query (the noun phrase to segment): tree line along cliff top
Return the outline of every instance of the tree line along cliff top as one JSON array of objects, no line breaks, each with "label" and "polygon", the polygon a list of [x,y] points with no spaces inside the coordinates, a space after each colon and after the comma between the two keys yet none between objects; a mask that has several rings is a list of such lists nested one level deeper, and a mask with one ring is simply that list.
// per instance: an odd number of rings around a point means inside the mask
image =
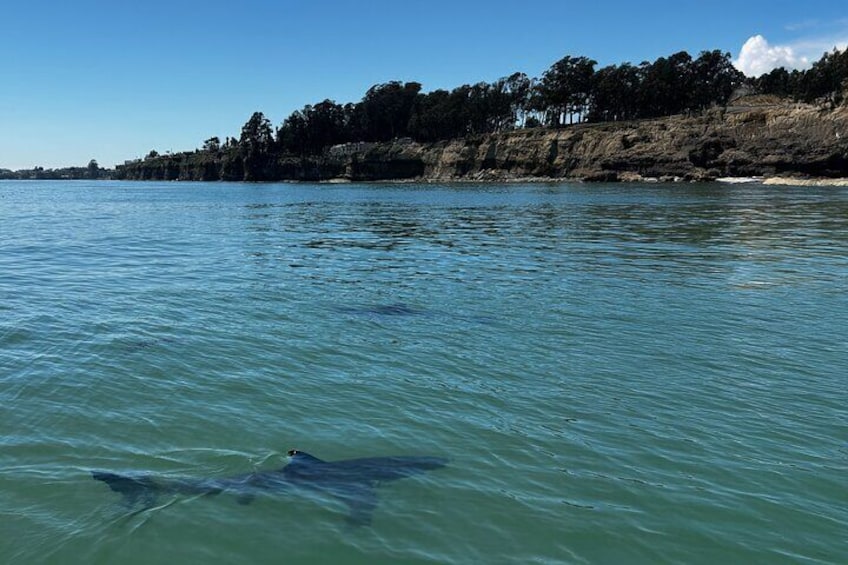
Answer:
[{"label": "tree line along cliff top", "polygon": [[832,109],[842,105],[848,84],[848,51],[833,50],[805,71],[778,69],[756,78],[747,78],[733,66],[729,52],[705,51],[695,58],[684,51],[637,65],[626,63],[597,68],[597,62],[587,57],[564,56],[536,79],[519,72],[494,81],[424,92],[420,83],[393,81],[371,87],[359,102],[341,104],[327,99],[293,112],[276,130],[262,112],[254,112],[237,137],[209,138],[197,150],[161,155],[153,149],[147,156],[116,167],[115,178],[174,180],[178,179],[250,181],[329,178],[338,173],[339,150],[330,156],[330,147],[354,148],[345,157],[355,159],[373,145],[405,139],[424,144],[525,130],[560,129],[575,124],[625,123],[671,116],[700,116],[714,108],[726,108],[733,97],[743,94],[766,96],[776,104],[795,101]]}]

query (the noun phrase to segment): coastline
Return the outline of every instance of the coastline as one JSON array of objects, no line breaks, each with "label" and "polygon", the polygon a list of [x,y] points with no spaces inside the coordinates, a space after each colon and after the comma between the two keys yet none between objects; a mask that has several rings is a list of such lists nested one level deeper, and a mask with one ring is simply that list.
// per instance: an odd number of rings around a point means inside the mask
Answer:
[{"label": "coastline", "polygon": [[[729,185],[742,185],[755,184],[771,186],[848,187],[848,177],[828,178],[821,177],[803,178],[790,176],[756,177],[724,177],[712,179],[690,180],[679,177],[642,177],[638,175],[626,175],[610,182],[629,184],[711,183]],[[352,183],[397,184],[553,184],[566,182],[596,184],[601,181],[575,177],[513,177],[506,176],[495,178],[469,178],[465,177],[432,179],[424,177],[411,178],[386,179],[367,181],[358,181],[343,177],[329,179],[317,182],[321,184],[343,185]],[[283,181],[296,183],[311,181]]]},{"label": "coastline", "polygon": [[238,173],[244,170],[241,157],[231,152],[187,152],[128,162],[115,168],[116,180],[255,181],[358,182],[380,181],[445,182],[703,182],[716,181],[737,183],[751,178],[769,184],[842,185],[848,177],[848,105],[831,108],[788,102],[764,105],[743,99],[726,108],[714,108],[699,115],[682,115],[625,122],[583,123],[557,128],[528,128],[427,143],[405,138],[380,143],[336,145],[318,155],[284,155],[265,162],[262,176],[246,180]]}]

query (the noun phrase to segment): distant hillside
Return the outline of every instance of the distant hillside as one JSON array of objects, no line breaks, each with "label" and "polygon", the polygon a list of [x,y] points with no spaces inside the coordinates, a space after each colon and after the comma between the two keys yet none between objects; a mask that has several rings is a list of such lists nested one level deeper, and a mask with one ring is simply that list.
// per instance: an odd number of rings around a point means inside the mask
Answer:
[{"label": "distant hillside", "polygon": [[69,167],[53,169],[45,169],[42,167],[36,167],[32,169],[25,169],[13,171],[8,169],[0,169],[0,180],[82,180],[107,179],[112,177],[114,171],[102,168],[98,164],[96,160],[91,160],[87,166],[83,167]]}]

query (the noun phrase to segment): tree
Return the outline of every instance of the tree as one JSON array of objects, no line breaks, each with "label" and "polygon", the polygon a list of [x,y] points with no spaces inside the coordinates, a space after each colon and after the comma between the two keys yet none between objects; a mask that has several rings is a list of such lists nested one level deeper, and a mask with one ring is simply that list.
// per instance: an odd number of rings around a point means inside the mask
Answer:
[{"label": "tree", "polygon": [[848,49],[841,51],[836,49],[827,53],[809,69],[805,71],[794,70],[790,72],[783,68],[778,68],[751,81],[759,93],[786,96],[812,103],[818,101],[825,102],[834,105],[842,103],[848,93]]},{"label": "tree", "polygon": [[629,120],[637,117],[639,111],[638,100],[640,96],[641,82],[641,74],[637,68],[628,63],[618,66],[614,65],[605,67],[597,71],[593,78],[592,95],[590,103],[589,121],[610,121]]},{"label": "tree", "polygon": [[93,179],[98,179],[100,176],[100,168],[98,163],[94,158],[88,163],[87,170],[87,174],[88,178]]},{"label": "tree", "polygon": [[368,91],[360,104],[362,113],[363,133],[366,141],[386,141],[408,135],[408,128],[414,104],[421,89],[421,84],[416,82],[403,83],[399,81],[394,81],[387,83],[373,86]]},{"label": "tree", "polygon": [[472,86],[468,92],[467,107],[467,114],[470,134],[480,134],[489,133],[494,130],[492,123],[492,116],[495,112],[493,106],[498,103],[495,100],[497,95],[491,85],[484,82],[480,82]]},{"label": "tree", "polygon": [[466,105],[465,94],[457,94],[442,90],[437,90],[427,94],[419,94],[415,103],[409,126],[409,133],[415,140],[429,142],[458,137],[464,135],[468,130],[464,109]]},{"label": "tree", "polygon": [[203,147],[203,151],[213,153],[217,153],[220,149],[220,140],[217,136],[209,138],[205,141]]},{"label": "tree", "polygon": [[572,123],[576,114],[579,122],[585,112],[590,98],[594,68],[597,62],[585,57],[577,57],[565,56],[554,64],[544,73],[539,85],[539,90],[542,101],[546,108],[551,125],[562,125],[566,118]]},{"label": "tree", "polygon": [[514,108],[513,95],[510,89],[509,79],[505,77],[490,84],[480,83],[482,95],[482,111],[485,115],[485,132],[495,132],[513,129],[516,123],[516,112]]},{"label": "tree", "polygon": [[820,60],[813,64],[811,68],[805,72],[802,78],[802,87],[799,93],[806,102],[813,102],[819,99],[823,99],[832,104],[839,104],[843,100],[845,83],[848,78],[848,49],[841,51],[835,49],[832,51],[824,54]]},{"label": "tree", "polygon": [[725,105],[733,93],[744,81],[744,75],[733,66],[730,52],[712,51],[703,51],[691,65],[692,79],[692,94],[691,105],[692,109],[703,110],[714,104],[719,105]]},{"label": "tree", "polygon": [[317,104],[305,106],[302,110],[295,112],[285,120],[277,132],[277,144],[281,151],[299,155],[312,154],[319,154],[327,147],[356,139],[352,134],[351,125],[354,106],[349,104],[344,106],[338,104],[331,100],[325,100]]},{"label": "tree", "polygon": [[307,121],[303,111],[295,111],[286,119],[277,131],[277,145],[282,151],[299,155],[307,154]]},{"label": "tree", "polygon": [[328,147],[348,141],[347,123],[348,121],[344,107],[331,100],[326,100],[313,106],[305,109],[307,124],[307,146],[311,153],[318,154]]},{"label": "tree", "polygon": [[686,51],[681,51],[667,58],[661,57],[651,64],[643,63],[644,78],[642,84],[642,92],[640,114],[644,117],[654,117],[665,116],[679,113],[692,108],[693,76],[691,56]]},{"label": "tree", "polygon": [[239,141],[239,145],[248,147],[252,146],[261,149],[268,149],[271,145],[273,141],[273,135],[270,121],[266,118],[262,112],[255,112],[243,127]]},{"label": "tree", "polygon": [[274,140],[272,128],[269,120],[260,112],[255,112],[243,127],[239,141],[239,148],[243,159],[244,175],[244,181],[257,181],[266,180],[269,175],[267,174],[270,163],[271,152]]},{"label": "tree", "polygon": [[[793,84],[797,82],[797,77],[799,73],[796,71],[791,75],[784,67],[779,67],[753,80],[754,87],[759,94],[768,94],[780,96],[788,96],[793,95],[794,91]],[[793,80],[793,74],[795,75],[795,80]]]},{"label": "tree", "polygon": [[532,81],[525,73],[517,72],[505,79],[506,88],[510,96],[510,106],[512,114],[512,121],[513,125],[525,125],[527,114],[529,110],[529,106],[532,86]]}]

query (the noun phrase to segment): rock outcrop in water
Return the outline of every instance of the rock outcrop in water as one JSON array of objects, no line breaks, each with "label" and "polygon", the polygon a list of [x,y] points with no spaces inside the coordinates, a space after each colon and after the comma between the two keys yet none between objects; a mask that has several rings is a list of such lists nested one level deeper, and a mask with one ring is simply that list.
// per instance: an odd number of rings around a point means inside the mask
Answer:
[{"label": "rock outcrop in water", "polygon": [[[848,106],[827,109],[807,104],[791,104],[772,97],[748,97],[726,108],[717,108],[697,117],[678,116],[622,123],[582,124],[556,129],[527,129],[426,144],[408,140],[334,147],[318,158],[284,158],[275,164],[277,180],[327,181],[335,179],[362,181],[414,179],[436,181],[489,180],[493,181],[529,178],[576,179],[591,181],[639,180],[645,178],[703,180],[729,176],[800,175],[822,177],[848,177]],[[226,179],[222,165],[197,152],[167,156],[118,166],[117,175],[125,179],[197,180]]]}]

